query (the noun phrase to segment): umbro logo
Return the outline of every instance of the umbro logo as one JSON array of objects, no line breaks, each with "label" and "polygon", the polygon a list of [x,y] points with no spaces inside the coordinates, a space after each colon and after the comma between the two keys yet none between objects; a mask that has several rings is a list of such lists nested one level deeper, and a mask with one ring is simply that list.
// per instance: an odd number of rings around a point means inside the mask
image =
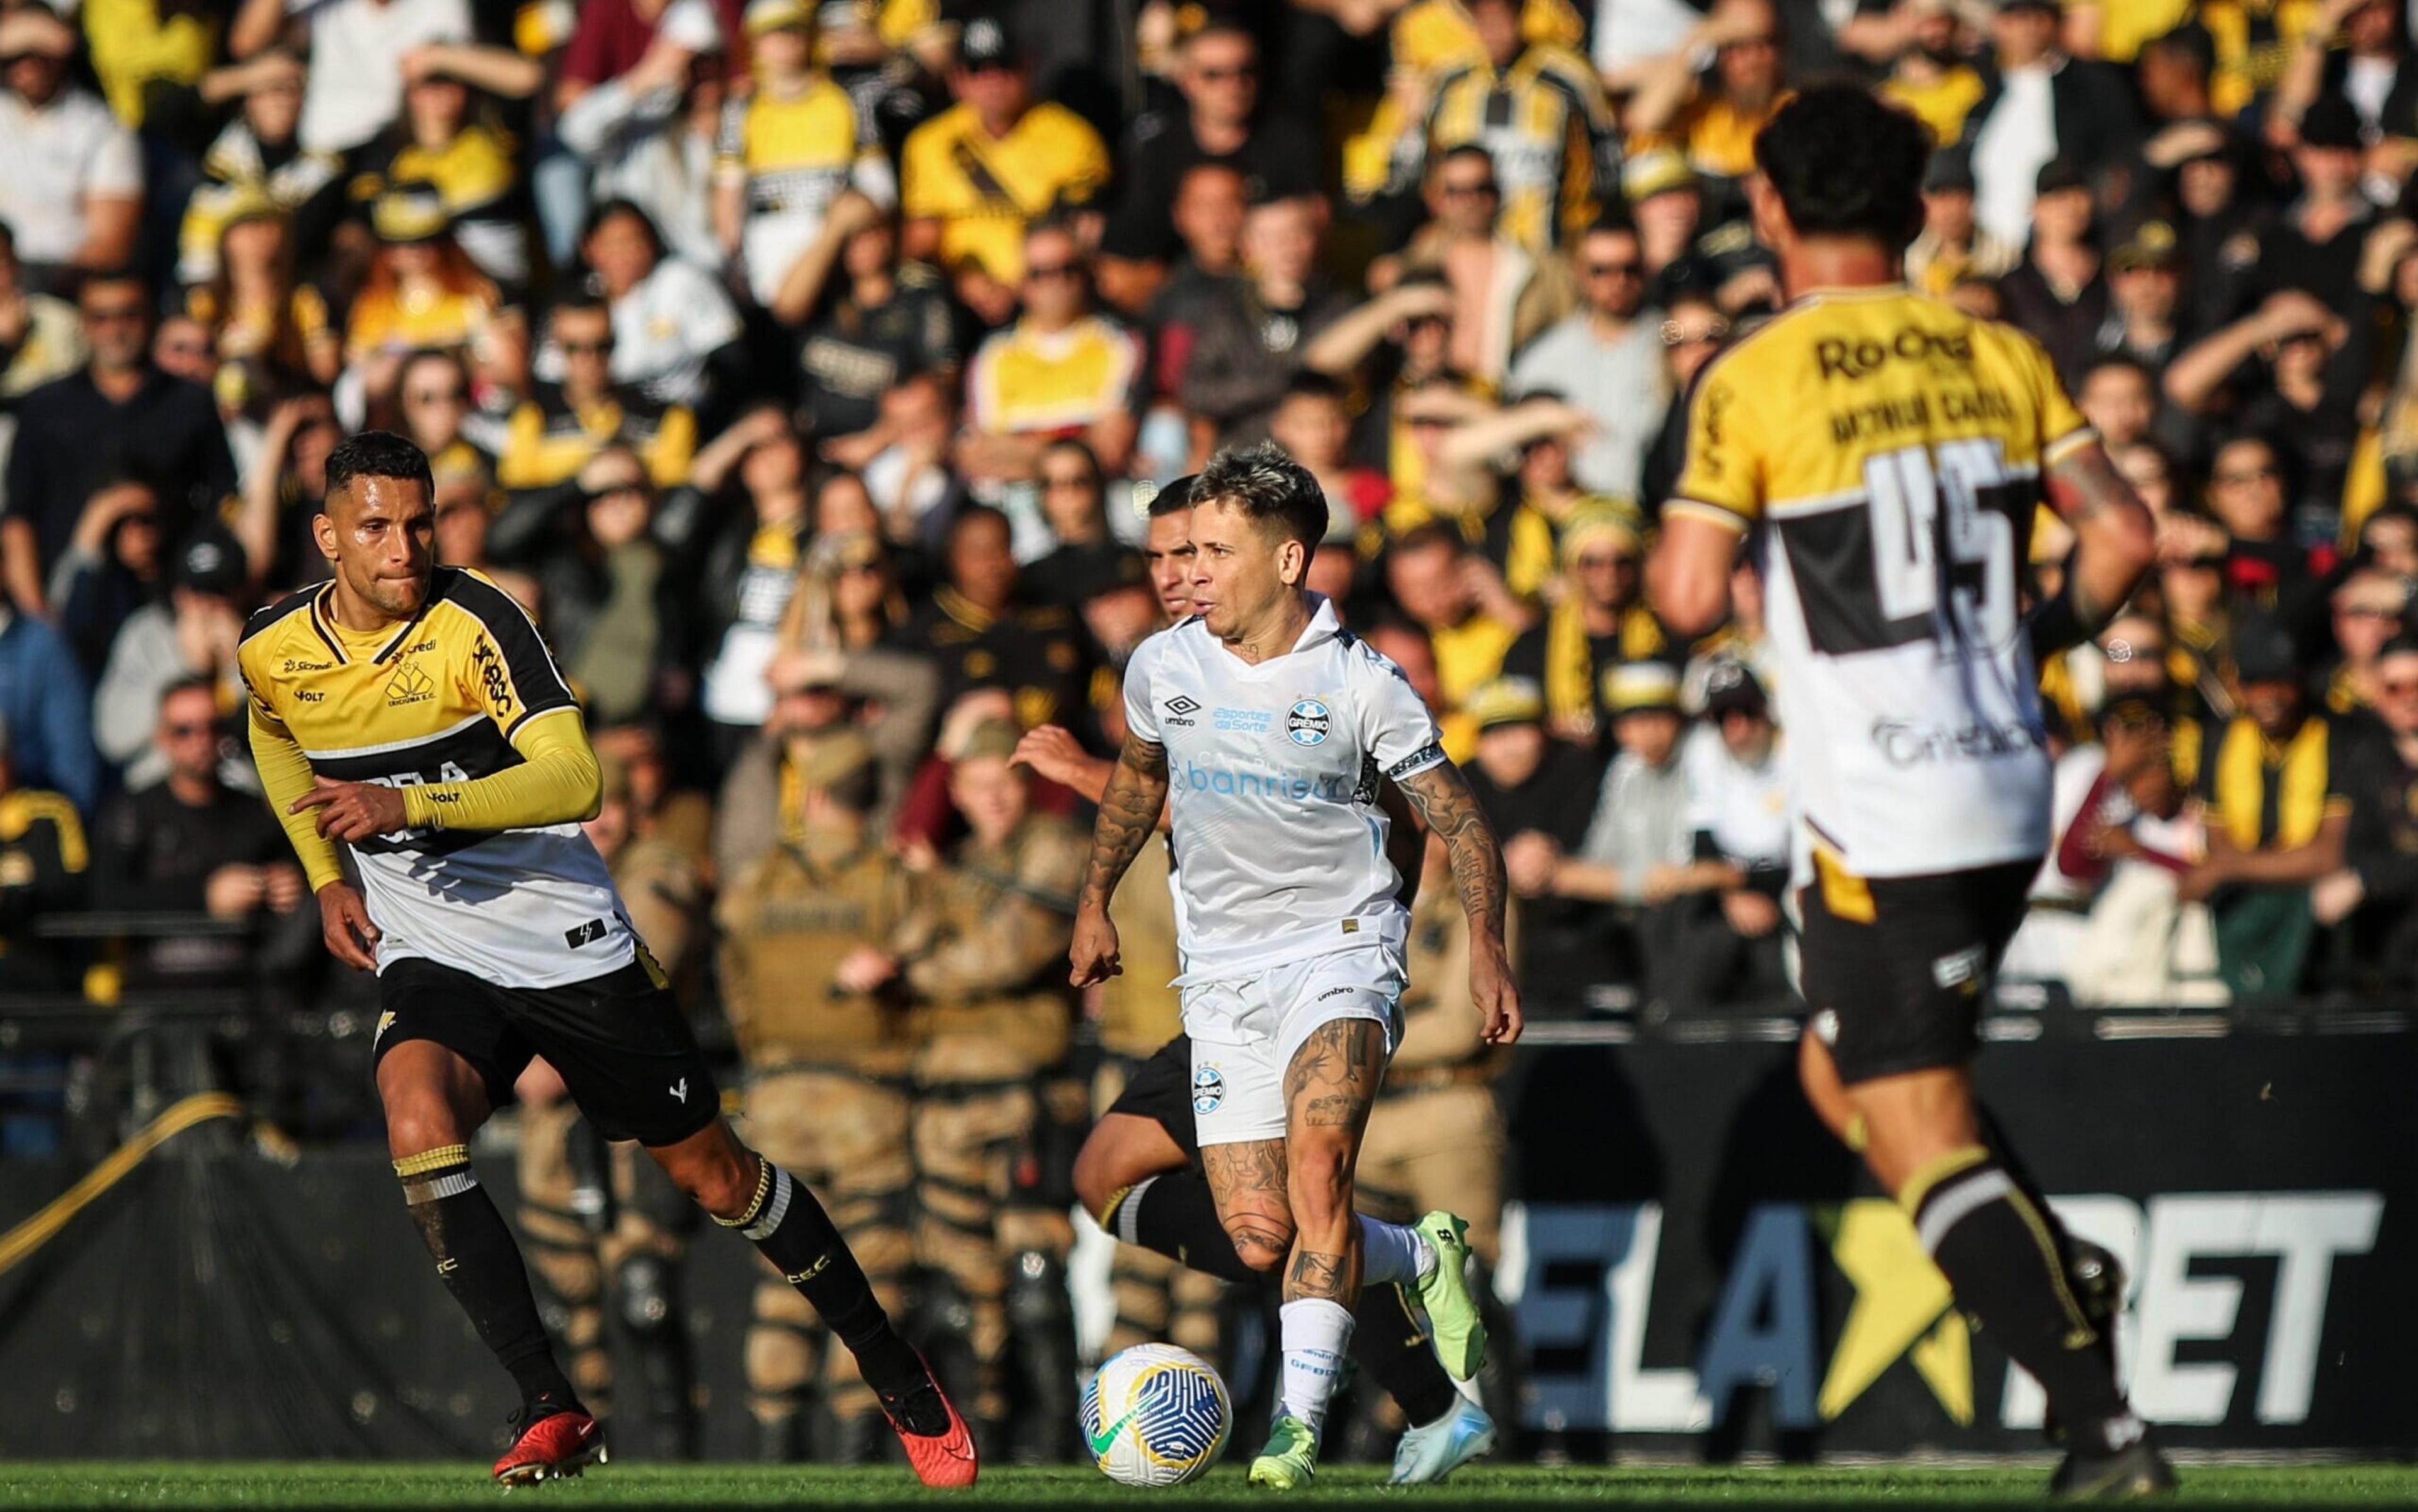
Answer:
[{"label": "umbro logo", "polygon": [[676,1099],[684,1105],[688,1092],[687,1078],[683,1077],[670,1086],[667,1090]]},{"label": "umbro logo", "polygon": [[1166,723],[1181,726],[1190,726],[1194,722],[1189,716],[1197,712],[1202,706],[1197,701],[1186,695],[1180,695],[1165,701],[1164,707],[1168,717]]}]

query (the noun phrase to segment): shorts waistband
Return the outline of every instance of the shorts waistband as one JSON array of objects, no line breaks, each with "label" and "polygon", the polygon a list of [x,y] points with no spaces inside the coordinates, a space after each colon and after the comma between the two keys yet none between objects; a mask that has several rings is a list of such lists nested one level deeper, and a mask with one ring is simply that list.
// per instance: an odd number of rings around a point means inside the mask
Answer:
[{"label": "shorts waistband", "polygon": [[1397,908],[1393,912],[1357,916],[1278,936],[1249,945],[1217,952],[1186,951],[1182,955],[1183,971],[1168,985],[1180,989],[1212,983],[1250,980],[1279,967],[1368,946],[1401,949],[1408,940],[1408,913]]}]

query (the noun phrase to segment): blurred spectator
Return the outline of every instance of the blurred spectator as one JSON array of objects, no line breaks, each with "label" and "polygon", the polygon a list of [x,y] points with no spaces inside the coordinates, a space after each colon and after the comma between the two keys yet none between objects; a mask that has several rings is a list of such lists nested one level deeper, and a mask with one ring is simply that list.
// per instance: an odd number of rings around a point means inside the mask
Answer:
[{"label": "blurred spectator", "polygon": [[1041,451],[1050,437],[1073,434],[1087,441],[1105,472],[1123,473],[1132,450],[1147,372],[1138,338],[1111,318],[1090,312],[1087,268],[1075,235],[1054,223],[1044,223],[1025,237],[1020,260],[1023,309],[1013,324],[994,333],[977,348],[967,370],[967,433],[957,461],[969,478],[979,482],[1016,482],[1033,479]]},{"label": "blurred spectator", "polygon": [[[69,986],[69,966],[58,948],[31,936],[31,926],[41,917],[76,910],[86,903],[88,849],[79,807],[67,794],[48,788],[28,771],[14,721],[0,722],[0,993],[60,992]],[[0,632],[0,701],[13,703],[11,651],[12,628]]]},{"label": "blurred spectator", "polygon": [[2362,361],[2336,362],[2351,334],[2345,320],[2307,293],[2287,290],[2273,296],[2256,312],[2188,349],[2167,373],[2166,390],[2178,405],[2197,414],[2227,408],[2233,430],[2267,440],[2271,458],[2281,467],[2285,452],[2292,463],[2289,492],[2275,490],[2290,511],[2302,516],[2303,527],[2318,535],[2331,534],[2339,510],[2352,449],[2361,429],[2360,406],[2365,380]]},{"label": "blurred spectator", "polygon": [[771,306],[794,264],[815,243],[827,210],[843,190],[850,187],[880,206],[895,204],[898,186],[873,123],[846,91],[814,65],[814,11],[807,0],[749,0],[744,20],[757,87],[727,105],[717,160],[714,220],[724,252],[744,268],[748,287],[758,303]]},{"label": "blurred spectator", "polygon": [[159,522],[159,501],[153,489],[141,481],[124,481],[104,484],[88,502],[67,546],[53,570],[46,588],[58,629],[72,647],[86,674],[98,677],[126,619],[158,596],[168,569]]},{"label": "blurred spectator", "polygon": [[[864,481],[881,519],[884,536],[897,546],[936,539],[964,489],[954,464],[958,414],[957,390],[943,374],[927,372],[904,378],[881,396],[880,417],[873,430],[853,437],[852,446],[872,451],[864,465]],[[857,455],[853,448],[841,460]]]},{"label": "blurred spectator", "polygon": [[2288,599],[2293,609],[2310,585],[2308,554],[2289,537],[2286,484],[2275,447],[2258,436],[2242,436],[2220,447],[2211,462],[2208,496],[2211,510],[2229,536],[2226,566],[2227,586],[2234,593],[2263,607],[2273,608]]},{"label": "blurred spectator", "polygon": [[615,383],[638,388],[651,403],[702,411],[714,396],[714,388],[738,366],[741,316],[719,283],[706,270],[669,252],[647,213],[627,200],[598,204],[581,239],[582,255],[610,310],[615,339],[610,372]]},{"label": "blurred spectator", "polygon": [[[1153,389],[1162,399],[1181,394],[1201,307],[1220,293],[1228,281],[1243,271],[1242,237],[1248,202],[1246,176],[1228,165],[1204,163],[1188,170],[1176,184],[1171,221],[1182,246],[1182,258],[1157,282],[1139,314],[1153,353]],[[1110,271],[1114,259],[1102,255],[1098,268],[1103,298],[1118,302],[1117,278],[1131,276]]]},{"label": "blurred spectator", "polygon": [[2287,996],[2299,987],[2314,932],[2309,885],[2342,867],[2350,806],[2345,788],[2346,765],[2356,741],[2306,698],[2296,648],[2288,633],[2271,619],[2254,619],[2237,628],[2233,649],[2242,708],[2201,763],[2200,790],[2208,810],[2207,857],[2181,878],[2180,893],[2185,901],[2207,900],[2215,917],[2220,973],[2236,999]]},{"label": "blurred spectator", "polygon": [[1089,205],[1110,176],[1107,149],[1090,125],[1058,103],[1033,101],[1023,55],[999,18],[985,13],[964,23],[949,82],[957,103],[910,134],[903,154],[901,196],[906,256],[937,263],[948,271],[959,298],[988,327],[1006,324],[1021,288],[1031,295],[1026,228],[1038,218]]},{"label": "blurred spectator", "polygon": [[1502,671],[1506,654],[1526,622],[1526,609],[1510,599],[1499,574],[1484,558],[1469,551],[1454,529],[1437,523],[1415,528],[1389,545],[1384,560],[1386,586],[1396,604],[1431,640],[1438,676],[1437,708],[1446,746],[1456,761],[1465,761],[1475,748],[1477,730],[1464,707],[1469,696]]},{"label": "blurred spectator", "polygon": [[89,354],[75,304],[27,285],[14,250],[14,238],[5,223],[0,223],[0,405],[13,409],[15,402],[38,387],[63,377],[84,365]]},{"label": "blurred spectator", "polygon": [[[1385,278],[1413,271],[1438,275],[1453,292],[1460,316],[1453,324],[1446,361],[1493,389],[1502,386],[1515,354],[1569,311],[1577,298],[1564,260],[1549,252],[1533,252],[1507,234],[1498,213],[1502,191],[1496,162],[1484,146],[1465,143],[1439,153],[1426,177],[1427,203],[1432,214],[1400,257],[1380,266]],[[1576,229],[1558,235],[1562,241],[1577,234]]]},{"label": "blurred spectator", "polygon": [[[1619,155],[1612,111],[1595,71],[1583,56],[1565,46],[1531,40],[1523,34],[1521,0],[1471,0],[1464,8],[1478,45],[1478,55],[1440,73],[1430,88],[1423,128],[1407,141],[1421,156],[1410,167],[1438,169],[1455,148],[1480,148],[1492,170],[1485,209],[1499,209],[1503,235],[1533,254],[1550,252],[1594,221]],[[1664,102],[1649,84],[1630,104],[1633,120]],[[1663,121],[1658,116],[1639,130],[1656,130]],[[1439,192],[1449,200],[1456,191],[1447,182]]]},{"label": "blurred spectator", "polygon": [[834,244],[801,258],[782,289],[773,313],[786,324],[797,328],[798,408],[803,422],[835,458],[862,466],[896,438],[881,428],[885,397],[912,376],[932,373],[953,382],[961,359],[956,317],[946,292],[922,265],[899,266],[896,218],[860,196],[845,195],[830,211],[821,237]]},{"label": "blurred spectator", "polygon": [[514,160],[512,140],[497,129],[471,117],[473,97],[464,81],[437,68],[448,49],[432,48],[405,57],[406,86],[400,118],[374,140],[349,154],[354,196],[369,201],[390,187],[421,186],[430,192],[450,221],[455,241],[482,274],[508,292],[524,288],[530,275],[528,189]]},{"label": "blurred spectator", "polygon": [[2385,645],[2410,630],[2410,583],[2370,564],[2351,567],[2334,588],[2330,602],[2334,648],[2339,657],[2326,678],[2323,703],[2328,712],[2341,717],[2365,710],[2380,710],[2379,655]]},{"label": "blurred spectator", "polygon": [[2029,201],[2030,229],[2025,261],[1997,284],[2006,318],[2039,339],[2068,386],[2075,386],[2097,350],[2099,334],[2108,320],[2109,292],[2093,232],[2094,206],[2089,180],[2077,160],[2059,158],[2042,167],[2036,178],[2037,194]]},{"label": "blurred spectator", "polygon": [[[231,523],[254,588],[265,583],[295,584],[324,579],[330,571],[313,536],[311,521],[325,495],[325,463],[342,435],[329,400],[315,392],[280,402],[270,411],[242,486],[240,506]],[[421,385],[467,384],[460,363],[450,357],[406,363],[406,415],[421,417],[409,434],[437,441],[454,419],[431,413],[443,406],[411,398]],[[483,472],[484,457],[466,441],[456,439],[450,444],[426,445],[440,485],[467,464]],[[438,560],[455,565],[476,564],[440,553]],[[488,504],[482,488],[479,499],[482,516]]]},{"label": "blurred spectator", "polygon": [[[1658,145],[1679,146],[1698,173],[1722,179],[1742,179],[1753,170],[1752,138],[1785,100],[1786,64],[1779,13],[1768,0],[1718,0],[1680,47],[1658,61],[1640,83],[1623,118],[1632,152]],[[1708,52],[1713,59],[1711,69],[1699,74],[1699,61]]]},{"label": "blurred spectator", "polygon": [[1706,683],[1704,721],[1685,737],[1680,758],[1688,794],[1687,822],[1691,832],[1691,871],[1712,885],[1674,898],[1649,926],[1645,945],[1659,995],[1675,1005],[1708,1006],[1737,1000],[1779,998],[1788,990],[1780,950],[1783,926],[1781,897],[1789,880],[1795,817],[1776,733],[1762,686],[1743,664],[1726,660],[1713,666]]},{"label": "blurred spectator", "polygon": [[462,352],[483,385],[516,389],[524,376],[526,338],[516,312],[507,310],[496,286],[482,275],[452,237],[445,212],[433,191],[399,188],[381,194],[372,208],[371,224],[378,243],[370,270],[349,311],[344,345],[347,378],[360,387],[356,405],[377,407],[390,403],[402,362],[413,352],[428,349]]},{"label": "blurred spectator", "polygon": [[2108,257],[2110,305],[2107,321],[2095,336],[2099,353],[2136,361],[2153,375],[2163,371],[2179,351],[2181,277],[2179,248],[2173,227],[2162,220],[2142,222]]},{"label": "blurred spectator", "polygon": [[725,761],[771,711],[773,695],[764,677],[777,646],[777,631],[795,589],[798,568],[810,529],[803,449],[780,407],[765,406],[741,420],[697,453],[690,478],[696,491],[708,498],[721,492],[727,480],[737,477],[748,507],[729,515],[706,551],[701,580],[712,596],[701,626],[712,633],[698,646],[703,652],[701,709],[712,725]]},{"label": "blurred spectator", "polygon": [[225,529],[211,525],[193,536],[178,550],[167,596],[132,612],[116,636],[94,694],[94,733],[101,756],[125,770],[127,787],[139,788],[160,780],[167,754],[154,738],[164,689],[196,680],[215,689],[227,708],[235,707],[241,694],[235,658],[243,629],[247,574],[240,546]]},{"label": "blurred spectator", "polygon": [[2042,176],[2053,160],[2067,164],[2057,182],[2086,189],[2098,169],[2120,160],[2137,137],[2131,90],[2101,64],[2071,58],[2059,44],[2060,9],[2054,0],[1998,0],[1992,29],[1995,55],[1992,85],[1965,120],[1977,190],[1977,214],[1982,227],[2008,246],[2021,246],[2033,232],[2035,194],[2050,192]]},{"label": "blurred spectator", "polygon": [[1040,455],[1037,478],[1042,511],[1055,546],[1025,570],[1026,586],[1036,602],[1060,605],[1080,615],[1089,598],[1121,585],[1143,581],[1140,556],[1112,537],[1107,517],[1106,482],[1097,461],[1082,442],[1069,438],[1051,443]]},{"label": "blurred spectator", "polygon": [[1201,296],[1191,313],[1192,344],[1181,392],[1184,408],[1210,427],[1220,446],[1249,445],[1268,438],[1270,419],[1300,365],[1303,351],[1317,335],[1351,308],[1351,300],[1327,283],[1318,270],[1324,206],[1314,198],[1305,196],[1258,202],[1246,214],[1242,246],[1246,271]]},{"label": "blurred spectator", "polygon": [[1100,272],[1104,298],[1120,308],[1134,309],[1185,250],[1177,208],[1188,174],[1204,163],[1232,167],[1240,177],[1244,197],[1256,204],[1316,195],[1322,188],[1316,140],[1299,120],[1282,109],[1263,108],[1258,43],[1249,31],[1228,20],[1211,19],[1179,45],[1174,79],[1181,95],[1181,107],[1143,111],[1135,116],[1120,147],[1114,203],[1102,237]]},{"label": "blurred spectator", "polygon": [[680,649],[674,629],[678,619],[663,550],[651,535],[656,489],[644,462],[628,446],[609,444],[583,463],[570,486],[519,497],[496,520],[486,545],[499,562],[527,569],[539,587],[548,641],[593,721],[625,722],[648,709],[671,655]]},{"label": "blurred spectator", "polygon": [[555,307],[547,320],[545,367],[559,363],[560,382],[541,382],[514,412],[497,471],[498,484],[509,490],[553,488],[572,479],[589,458],[607,446],[622,445],[640,454],[659,488],[688,481],[697,433],[694,415],[685,405],[656,401],[634,386],[617,383],[612,374],[619,344],[612,312],[601,298],[575,292]]},{"label": "blurred spectator", "polygon": [[943,549],[944,582],[926,603],[915,605],[895,644],[929,655],[940,670],[941,706],[954,706],[970,689],[995,688],[1009,692],[1015,717],[1026,729],[1057,723],[1090,738],[1096,653],[1076,615],[1063,606],[1030,603],[1019,592],[1019,571],[1010,549],[1011,528],[1004,515],[985,506],[969,506],[950,524]]},{"label": "blurred spectator", "polygon": [[210,278],[187,293],[186,312],[205,326],[211,349],[222,361],[241,366],[235,391],[247,405],[256,400],[272,402],[303,388],[324,389],[334,382],[341,368],[342,342],[333,326],[324,294],[298,279],[291,221],[264,203],[233,207],[221,232]]},{"label": "blurred spectator", "polygon": [[219,275],[220,240],[237,212],[270,212],[295,219],[297,239],[314,251],[323,242],[341,193],[342,160],[334,153],[303,149],[298,136],[306,72],[301,60],[282,47],[273,47],[246,60],[214,70],[202,84],[202,99],[210,104],[239,98],[240,110],[209,145],[200,162],[203,180],[187,202],[178,239],[177,282],[188,285],[207,283]]},{"label": "blurred spectator", "polygon": [[[726,256],[713,221],[713,180],[724,109],[723,34],[712,8],[698,0],[678,0],[665,8],[635,63],[611,76],[583,79],[573,72],[577,54],[567,54],[557,92],[556,135],[589,173],[584,191],[599,204],[623,199],[638,206],[669,244],[672,254],[703,267],[721,269]],[[600,18],[614,15],[639,25],[628,0],[584,6],[574,39],[593,35]],[[543,183],[545,169],[532,170],[533,181]],[[579,220],[575,207],[569,214],[574,227]]]},{"label": "blurred spectator", "polygon": [[2343,867],[2319,878],[2311,888],[2311,909],[2319,926],[2344,925],[2354,986],[2407,988],[2418,975],[2418,640],[2404,633],[2388,641],[2375,660],[2373,680],[2381,731],[2350,755],[2344,778],[2349,803]]},{"label": "blurred spectator", "polygon": [[1507,841],[1524,833],[1540,832],[1564,851],[1577,849],[1591,814],[1600,771],[1582,747],[1550,737],[1546,730],[1544,692],[1532,678],[1506,675],[1483,685],[1468,698],[1466,709],[1477,730],[1477,744],[1468,773],[1472,789],[1497,835]]},{"label": "blurred spectator", "polygon": [[69,648],[49,623],[0,603],[0,726],[6,726],[8,764],[22,786],[57,790],[73,802],[80,813],[92,812],[99,798],[101,781],[99,760],[93,742],[89,683],[75,662]]},{"label": "blurred spectator", "polygon": [[1390,495],[1390,485],[1382,471],[1354,465],[1349,454],[1351,421],[1345,389],[1324,374],[1303,372],[1293,376],[1269,420],[1270,435],[1319,480],[1328,501],[1329,524],[1324,544],[1349,543],[1364,523],[1376,514]]},{"label": "blurred spectator", "polygon": [[142,282],[130,274],[87,278],[79,292],[78,305],[91,358],[84,370],[29,393],[19,405],[20,431],[7,467],[7,516],[0,524],[8,593],[22,612],[41,614],[50,606],[44,582],[65,551],[90,499],[107,478],[140,479],[153,484],[166,539],[181,539],[187,523],[199,511],[214,510],[236,486],[233,462],[212,396],[206,389],[160,372],[149,353],[149,302]]},{"label": "blurred spectator", "polygon": [[2301,193],[2286,206],[2281,217],[2257,235],[2255,266],[2244,272],[2248,283],[2257,293],[2300,290],[2332,310],[2348,310],[2358,292],[2359,263],[2378,211],[2363,186],[2363,144],[2356,111],[2338,95],[2319,99],[2302,118],[2289,159]]},{"label": "blurred spectator", "polygon": [[[1426,463],[1401,402],[1426,388],[1442,390],[1438,397],[1474,395],[1476,381],[1450,369],[1449,357],[1458,302],[1448,283],[1431,272],[1415,271],[1328,326],[1304,351],[1305,368],[1356,386],[1369,399],[1360,418],[1354,453],[1387,474],[1398,496],[1416,496],[1426,484]],[[1461,405],[1454,413],[1467,415],[1470,406]]]},{"label": "blurred spectator", "polygon": [[[295,916],[311,896],[280,828],[254,793],[232,789],[223,783],[219,691],[212,680],[197,677],[171,683],[157,698],[152,780],[114,800],[94,826],[93,896],[111,909],[139,912],[206,912],[216,920],[259,924]],[[125,983],[130,988],[230,988],[249,983],[257,930],[241,934],[160,938],[138,942],[127,960]]]},{"label": "blurred spectator", "polygon": [[[406,78],[415,74],[409,60],[428,44],[468,44],[475,32],[467,0],[331,0],[306,12],[308,72],[299,129],[300,142],[310,150],[343,154],[363,145],[394,122],[403,110]],[[291,14],[283,0],[243,0],[231,20],[227,45],[237,59],[249,58],[285,35]]]},{"label": "blurred spectator", "polygon": [[2323,0],[2292,51],[2269,109],[2279,131],[2295,128],[2319,99],[2337,95],[2352,107],[2364,140],[2378,141],[2392,134],[2387,123],[2406,119],[2409,108],[2417,103],[2401,75],[2407,53],[2403,33],[2408,23],[2388,0]]},{"label": "blurred spectator", "polygon": [[1912,287],[1939,298],[1947,298],[1959,282],[1969,277],[1997,280],[2021,262],[2022,247],[2003,241],[1981,224],[1977,214],[1976,185],[1968,152],[1952,145],[1935,152],[1923,184],[1924,227],[1905,253],[1905,279]]},{"label": "blurred spectator", "polygon": [[69,69],[77,46],[76,32],[51,8],[30,2],[0,15],[0,218],[13,232],[15,251],[28,283],[50,293],[71,293],[73,272],[117,269],[134,255],[144,191],[143,163],[136,139],[99,98],[70,79]]},{"label": "blurred spectator", "polygon": [[1640,512],[1657,512],[1672,492],[1686,457],[1687,397],[1699,372],[1726,346],[1734,327],[1712,297],[1699,293],[1681,296],[1671,302],[1660,328],[1671,398],[1654,440],[1641,466],[1641,490],[1636,502]]},{"label": "blurred spectator", "polygon": [[[430,457],[433,469],[440,472],[474,462],[491,468],[494,461],[473,433],[474,415],[470,375],[457,354],[449,351],[422,350],[408,357],[398,371],[397,393],[401,430]],[[481,423],[477,428],[482,433],[492,428]]]},{"label": "blurred spectator", "polygon": [[1632,501],[1640,497],[1644,457],[1676,392],[1665,366],[1660,322],[1644,317],[1645,270],[1638,234],[1626,224],[1612,222],[1590,227],[1579,239],[1573,252],[1584,301],[1583,309],[1552,328],[1522,350],[1510,372],[1510,392],[1516,396],[1550,389],[1584,412],[1593,425],[1572,452],[1571,476],[1584,489]]},{"label": "blurred spectator", "polygon": [[2144,149],[2146,160],[2171,202],[2184,267],[2189,272],[2184,327],[2195,332],[2211,331],[2239,313],[2248,278],[2257,260],[2261,235],[2274,218],[2273,207],[2259,191],[2264,185],[2245,143],[2222,123],[2188,119],[2164,129]]},{"label": "blurred spectator", "polygon": [[1890,70],[1875,92],[1921,117],[1942,150],[1936,155],[1925,189],[1927,209],[1937,214],[1932,196],[1949,191],[1952,183],[1966,198],[1968,220],[1972,186],[1968,159],[1954,146],[1963,140],[1967,115],[1988,88],[1965,44],[1962,17],[1953,0],[1912,0],[1889,11],[1859,13],[1841,33],[1844,41],[1862,24],[1861,50],[1869,55],[1883,53]]},{"label": "blurred spectator", "polygon": [[1643,600],[1643,546],[1631,517],[1599,507],[1572,513],[1558,537],[1564,585],[1544,622],[1523,633],[1507,654],[1505,670],[1535,680],[1544,692],[1549,726],[1557,739],[1591,745],[1607,726],[1606,709],[1599,701],[1609,688],[1605,674],[1623,664],[1664,656],[1667,638]]}]

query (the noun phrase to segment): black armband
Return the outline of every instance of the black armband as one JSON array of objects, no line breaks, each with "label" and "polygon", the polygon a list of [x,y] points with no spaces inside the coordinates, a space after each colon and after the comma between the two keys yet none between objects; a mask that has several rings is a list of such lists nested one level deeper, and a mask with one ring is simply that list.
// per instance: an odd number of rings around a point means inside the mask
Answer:
[{"label": "black armband", "polygon": [[2049,656],[2089,640],[2096,631],[2083,621],[2073,601],[2070,573],[2057,594],[2035,609],[2025,623],[2035,663],[2044,662]]}]

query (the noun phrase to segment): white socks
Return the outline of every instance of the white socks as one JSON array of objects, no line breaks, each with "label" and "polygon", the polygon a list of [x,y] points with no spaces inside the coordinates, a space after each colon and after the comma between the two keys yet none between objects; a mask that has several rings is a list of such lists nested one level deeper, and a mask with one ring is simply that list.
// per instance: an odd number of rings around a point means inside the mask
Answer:
[{"label": "white socks", "polygon": [[1354,1326],[1353,1312],[1335,1301],[1312,1297],[1285,1303],[1279,1308],[1281,1356],[1280,1412],[1301,1421],[1315,1433],[1322,1432],[1329,1402],[1339,1380]]},{"label": "white socks", "polygon": [[1363,1286],[1387,1284],[1414,1285],[1435,1270],[1438,1260],[1431,1244],[1414,1228],[1380,1222],[1365,1216],[1358,1217],[1364,1250],[1362,1282]]}]

